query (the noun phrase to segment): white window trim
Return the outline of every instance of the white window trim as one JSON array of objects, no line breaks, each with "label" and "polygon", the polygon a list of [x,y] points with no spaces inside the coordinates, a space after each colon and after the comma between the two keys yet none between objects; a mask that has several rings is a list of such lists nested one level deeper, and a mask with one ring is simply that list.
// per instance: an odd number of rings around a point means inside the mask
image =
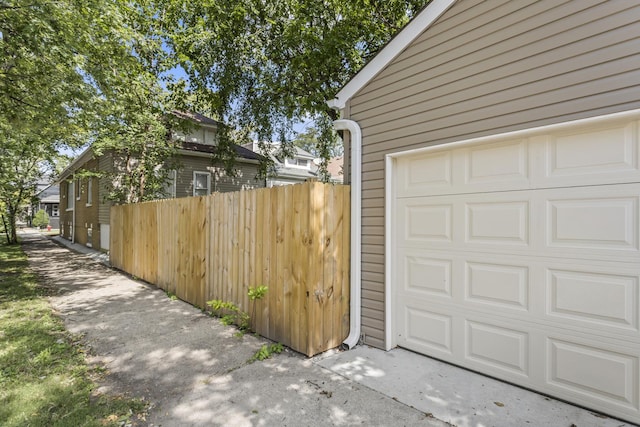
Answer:
[{"label": "white window trim", "polygon": [[88,179],[87,177],[87,188],[86,186],[87,192],[87,199],[86,206],[92,206],[92,188],[93,184],[92,179],[90,176]]},{"label": "white window trim", "polygon": [[75,198],[76,200],[80,200],[81,198],[81,191],[82,185],[81,187],[81,182],[80,178],[76,178],[74,184]]},{"label": "white window trim", "polygon": [[197,175],[206,175],[207,177],[207,195],[211,194],[211,176],[210,172],[206,171],[193,171],[193,175],[192,188],[193,186],[192,194],[193,196],[197,196],[196,191],[196,179]]}]

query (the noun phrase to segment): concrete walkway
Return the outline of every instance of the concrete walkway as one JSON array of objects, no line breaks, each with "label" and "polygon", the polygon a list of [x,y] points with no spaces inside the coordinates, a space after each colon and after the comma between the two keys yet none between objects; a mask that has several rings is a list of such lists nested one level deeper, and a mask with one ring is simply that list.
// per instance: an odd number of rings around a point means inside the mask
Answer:
[{"label": "concrete walkway", "polygon": [[[444,426],[448,423],[459,426],[546,426],[607,427],[631,425],[400,349],[386,352],[363,346],[347,352],[333,351],[312,359],[288,351],[267,361],[252,363],[246,362],[266,340],[249,335],[239,338],[233,335],[235,331],[184,302],[170,299],[161,290],[130,278],[97,262],[107,261],[104,255],[78,245],[84,253],[71,252],[36,232],[25,231],[21,236],[32,267],[48,286],[58,290],[51,302],[70,331],[84,336],[84,343],[91,348],[90,363],[104,364],[108,372],[99,388],[101,392],[124,394],[145,399],[152,406],[145,420],[137,420],[136,425],[171,426],[336,426],[345,425],[410,426]],[[60,244],[70,245],[65,239],[57,239]]]}]

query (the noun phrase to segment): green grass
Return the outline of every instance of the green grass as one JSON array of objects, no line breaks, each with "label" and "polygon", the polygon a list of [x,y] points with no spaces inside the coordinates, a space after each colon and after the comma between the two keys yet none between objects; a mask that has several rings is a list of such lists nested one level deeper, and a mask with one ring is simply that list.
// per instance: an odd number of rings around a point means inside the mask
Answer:
[{"label": "green grass", "polygon": [[29,270],[26,258],[19,245],[6,246],[4,237],[0,237],[0,426],[117,426],[144,410],[146,406],[142,402],[118,396],[96,395],[93,391],[95,384],[90,377],[100,375],[101,368],[90,369],[86,363],[83,349],[78,340],[66,331],[61,320],[55,316],[46,298],[47,290],[38,284],[36,278]]}]

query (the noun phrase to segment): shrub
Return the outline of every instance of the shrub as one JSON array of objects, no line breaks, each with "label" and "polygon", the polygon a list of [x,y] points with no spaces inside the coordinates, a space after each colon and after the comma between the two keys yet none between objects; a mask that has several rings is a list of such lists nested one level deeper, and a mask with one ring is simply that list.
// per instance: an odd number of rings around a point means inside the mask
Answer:
[{"label": "shrub", "polygon": [[39,228],[46,226],[49,224],[49,216],[46,212],[45,210],[39,210],[35,215],[32,222],[33,226]]}]

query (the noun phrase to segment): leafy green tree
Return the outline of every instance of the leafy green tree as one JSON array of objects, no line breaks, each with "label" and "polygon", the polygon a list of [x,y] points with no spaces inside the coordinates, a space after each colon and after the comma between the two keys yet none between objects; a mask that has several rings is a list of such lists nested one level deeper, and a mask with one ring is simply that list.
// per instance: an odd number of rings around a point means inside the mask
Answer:
[{"label": "leafy green tree", "polygon": [[282,150],[290,149],[294,123],[310,117],[317,123],[317,152],[325,158],[330,155],[336,136],[331,130],[331,121],[335,116],[325,103],[425,4],[428,0],[399,0],[379,1],[357,0],[229,0],[186,2],[179,0],[162,0],[157,3],[166,29],[166,46],[189,77],[190,87],[197,95],[198,102],[217,119],[252,131],[257,141],[271,141],[275,134],[282,143]]},{"label": "leafy green tree", "polygon": [[164,53],[161,39],[155,35],[156,8],[146,0],[131,2],[123,0],[0,0],[0,156],[0,198],[3,202],[3,218],[8,225],[9,243],[16,243],[15,222],[18,209],[31,198],[35,182],[45,169],[56,163],[55,154],[62,147],[81,147],[91,143],[98,151],[112,149],[124,156],[138,157],[134,170],[122,170],[128,180],[125,201],[143,200],[148,192],[158,187],[156,166],[167,156],[165,113],[179,103],[171,103],[168,107],[166,93],[181,86],[169,77],[162,80],[163,73],[172,67],[169,56]]}]

